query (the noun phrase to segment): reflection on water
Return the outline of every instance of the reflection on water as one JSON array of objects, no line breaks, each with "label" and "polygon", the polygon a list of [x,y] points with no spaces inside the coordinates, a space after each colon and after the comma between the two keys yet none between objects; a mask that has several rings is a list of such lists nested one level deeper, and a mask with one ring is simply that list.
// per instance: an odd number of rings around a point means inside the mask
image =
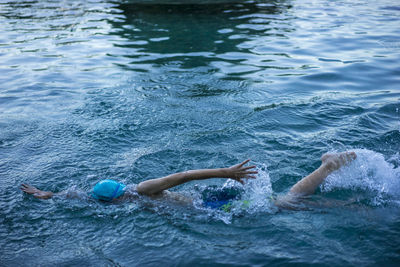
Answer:
[{"label": "reflection on water", "polygon": [[[118,47],[129,48],[123,55],[132,59],[126,67],[130,67],[136,70],[149,71],[149,67],[158,67],[167,66],[172,70],[178,71],[198,67],[207,67],[210,73],[224,73],[234,76],[245,76],[269,66],[268,62],[275,61],[271,58],[287,57],[288,56],[270,49],[271,57],[267,60],[251,51],[253,41],[269,43],[274,40],[287,39],[284,33],[296,30],[290,23],[290,15],[286,13],[291,6],[284,1],[272,2],[265,4],[248,3],[244,4],[200,5],[123,5],[119,6],[125,16],[125,20],[121,22],[112,22],[113,27],[121,29],[116,33],[127,41]],[[262,40],[258,39],[262,36]]]}]

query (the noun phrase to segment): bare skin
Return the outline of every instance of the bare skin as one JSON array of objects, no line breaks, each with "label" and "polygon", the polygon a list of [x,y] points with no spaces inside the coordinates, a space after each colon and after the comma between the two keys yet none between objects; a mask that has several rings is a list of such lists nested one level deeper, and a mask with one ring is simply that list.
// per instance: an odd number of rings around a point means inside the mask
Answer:
[{"label": "bare skin", "polygon": [[313,194],[320,184],[324,181],[327,176],[353,160],[357,157],[355,152],[345,152],[341,153],[337,153],[333,154],[328,153],[324,154],[321,158],[322,163],[320,167],[310,174],[302,179],[298,182],[290,189],[290,193],[295,195],[304,196]]},{"label": "bare skin", "polygon": [[298,210],[309,209],[306,207],[304,207],[300,204],[305,204],[305,197],[314,194],[319,185],[323,183],[326,177],[333,172],[339,169],[343,166],[349,163],[357,157],[356,152],[344,152],[342,153],[327,153],[322,155],[321,159],[322,163],[320,167],[307,176],[303,178],[293,186],[290,190],[288,194],[278,197],[274,202],[277,207],[284,209],[294,210]]},{"label": "bare skin", "polygon": [[[188,203],[192,201],[180,194],[173,192],[169,192],[167,189],[195,180],[202,180],[212,178],[225,178],[232,179],[244,185],[245,179],[255,179],[257,172],[253,169],[257,166],[244,166],[249,160],[243,162],[228,168],[210,169],[192,170],[173,174],[163,177],[144,181],[138,184],[137,191],[140,195],[144,195],[156,198],[171,198]],[[327,176],[353,160],[357,157],[355,152],[344,152],[342,153],[327,153],[321,156],[322,163],[320,167],[307,176],[303,178],[292,187],[287,195],[279,198],[275,203],[278,207],[292,209],[291,204],[297,202],[301,197],[313,194],[320,184],[324,181]],[[25,184],[21,184],[21,190],[26,193],[30,194],[39,199],[48,199],[56,195],[56,193],[40,190],[35,187]],[[122,201],[129,199],[129,194],[126,194],[119,198]]]},{"label": "bare skin", "polygon": [[36,198],[41,199],[48,199],[54,196],[54,193],[49,191],[44,191],[40,190],[33,186],[25,184],[21,184],[21,185],[20,189],[24,192],[32,195]]},{"label": "bare skin", "polygon": [[165,190],[179,185],[188,182],[195,180],[201,180],[213,178],[229,178],[241,183],[244,184],[244,179],[253,179],[257,178],[252,174],[257,174],[257,171],[251,171],[257,166],[243,166],[251,160],[246,160],[246,161],[228,168],[213,169],[191,170],[184,172],[177,173],[173,174],[160,178],[148,180],[142,182],[138,184],[137,188],[137,192],[140,194],[150,196],[158,194]]},{"label": "bare skin", "polygon": [[[177,194],[172,192],[168,192],[167,189],[177,186],[181,184],[195,180],[200,180],[212,178],[223,178],[232,179],[244,185],[245,179],[255,179],[255,176],[258,172],[253,169],[257,166],[243,166],[251,160],[247,160],[227,168],[191,170],[173,174],[159,178],[147,180],[138,184],[137,191],[139,194],[153,197],[159,197],[163,195],[170,196]],[[39,199],[48,199],[57,194],[49,191],[43,191],[36,188],[36,187],[25,184],[21,184],[20,188],[24,193],[30,194]],[[122,195],[122,200],[125,198]]]}]

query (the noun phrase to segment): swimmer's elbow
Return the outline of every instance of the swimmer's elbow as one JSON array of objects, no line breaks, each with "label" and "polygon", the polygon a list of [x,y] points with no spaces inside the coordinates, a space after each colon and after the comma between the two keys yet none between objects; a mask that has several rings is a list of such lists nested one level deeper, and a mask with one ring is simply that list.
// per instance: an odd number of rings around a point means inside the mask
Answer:
[{"label": "swimmer's elbow", "polygon": [[290,193],[287,194],[283,196],[278,196],[274,203],[278,208],[288,210],[301,210],[300,201],[300,197],[301,196]]},{"label": "swimmer's elbow", "polygon": [[151,182],[147,181],[146,181],[139,183],[136,190],[137,190],[138,193],[142,195],[151,196],[157,194],[163,190],[159,190],[158,187],[154,186]]},{"label": "swimmer's elbow", "polygon": [[147,186],[145,182],[142,182],[138,184],[136,189],[139,194],[144,195],[151,195],[149,186]]}]

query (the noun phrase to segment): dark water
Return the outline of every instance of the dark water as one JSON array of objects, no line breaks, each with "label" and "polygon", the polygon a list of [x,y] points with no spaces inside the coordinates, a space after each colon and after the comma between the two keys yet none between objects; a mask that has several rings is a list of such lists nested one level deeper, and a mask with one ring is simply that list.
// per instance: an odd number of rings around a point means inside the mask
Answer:
[{"label": "dark water", "polygon": [[[397,265],[400,261],[400,112],[400,6],[398,1],[332,1],[324,0],[264,1],[209,5],[141,5],[98,0],[86,1],[31,1],[1,0],[0,8],[0,266],[208,266],[212,265],[255,266],[299,264],[332,265]],[[259,168],[258,180],[245,185],[245,197],[251,201],[248,207],[237,206],[229,212],[210,210],[197,205],[192,208],[161,204],[151,207],[137,203],[114,205],[58,198],[43,202],[22,194],[18,186],[24,181],[47,190],[59,191],[68,189],[89,191],[99,178],[114,178],[129,184],[187,169],[226,166],[250,157]],[[286,192],[296,181],[320,165],[319,158],[325,151],[355,149],[359,156],[354,163],[329,177],[313,199],[314,203],[328,203],[330,207],[317,207],[307,211],[278,211],[269,200],[269,196]],[[225,181],[217,179],[182,185],[177,190],[197,197],[206,185],[223,185]]]}]

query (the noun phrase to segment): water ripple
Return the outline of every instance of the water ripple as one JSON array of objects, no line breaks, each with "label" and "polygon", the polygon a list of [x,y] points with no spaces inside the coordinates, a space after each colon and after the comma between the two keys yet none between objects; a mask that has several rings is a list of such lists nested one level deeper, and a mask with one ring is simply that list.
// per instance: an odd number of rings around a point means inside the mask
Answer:
[{"label": "water ripple", "polygon": [[[31,1],[9,0],[0,4],[0,85],[0,226],[1,263],[5,265],[127,265],[236,265],[291,264],[354,265],[391,264],[398,260],[398,209],[398,180],[400,124],[398,4],[391,0],[375,2],[360,1],[245,1],[193,2],[162,4],[157,0]],[[148,202],[113,205],[60,198],[42,202],[22,194],[18,188],[21,182],[31,183],[45,190],[77,192],[84,196],[100,178],[114,178],[130,184],[188,169],[221,167],[250,157],[260,169],[259,179],[245,188],[246,198],[253,200],[247,209],[239,201],[231,212],[213,211],[198,205],[189,209],[163,203]],[[347,169],[347,175],[335,173],[310,202],[335,203],[334,207],[298,212],[285,211],[276,213],[269,196],[287,192],[293,184],[320,165],[319,157],[327,150],[358,149],[359,160]],[[216,179],[182,185],[177,190],[199,198],[198,189],[209,185],[224,186],[225,181]],[[355,198],[353,205],[335,205]]]}]

